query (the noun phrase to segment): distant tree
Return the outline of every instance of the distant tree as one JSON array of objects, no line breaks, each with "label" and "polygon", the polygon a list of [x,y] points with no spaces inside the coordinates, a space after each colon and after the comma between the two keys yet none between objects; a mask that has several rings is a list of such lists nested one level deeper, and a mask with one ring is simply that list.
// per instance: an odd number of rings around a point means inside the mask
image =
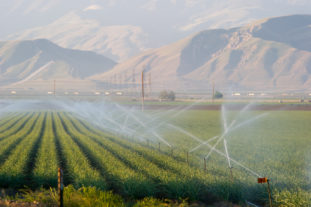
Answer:
[{"label": "distant tree", "polygon": [[175,98],[175,93],[172,91],[171,90],[168,94],[168,98],[170,101],[174,101],[176,97]]},{"label": "distant tree", "polygon": [[164,90],[160,92],[159,97],[160,100],[167,100],[174,101],[176,97],[174,92],[172,91],[168,91]]},{"label": "distant tree", "polygon": [[223,98],[223,94],[221,92],[217,91],[216,91],[213,98],[218,99],[219,99]]},{"label": "distant tree", "polygon": [[166,100],[168,96],[168,92],[166,90],[162,90],[164,91],[161,91],[159,95],[159,99],[164,100],[165,98]]}]

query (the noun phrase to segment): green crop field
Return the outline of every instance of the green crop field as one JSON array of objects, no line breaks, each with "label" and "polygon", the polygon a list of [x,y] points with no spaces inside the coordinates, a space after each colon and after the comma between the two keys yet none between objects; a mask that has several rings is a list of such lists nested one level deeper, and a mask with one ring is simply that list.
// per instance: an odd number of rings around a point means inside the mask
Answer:
[{"label": "green crop field", "polygon": [[[162,120],[169,120],[175,129],[166,126],[159,126],[158,132],[172,146],[170,147],[157,140],[137,140],[134,136],[113,135],[71,113],[59,111],[13,112],[2,117],[0,124],[0,187],[4,189],[20,189],[26,186],[34,190],[42,188],[57,187],[57,170],[60,166],[64,171],[64,181],[66,186],[71,185],[77,189],[83,186],[94,186],[101,191],[112,191],[125,199],[141,199],[148,197],[177,200],[185,199],[190,202],[196,202],[209,204],[223,200],[243,204],[250,202],[260,205],[268,204],[268,197],[265,184],[257,184],[257,176],[270,178],[274,206],[310,206],[311,162],[311,111],[249,111],[240,116],[237,111],[228,111],[226,115],[228,124],[235,123],[242,125],[226,135],[232,168],[231,176],[226,157],[216,152],[210,153],[210,148],[204,144],[198,147],[199,143],[195,138],[205,141],[222,133],[223,128],[220,111],[194,110],[189,110],[176,117],[163,113]],[[208,142],[211,146],[218,144],[214,149],[224,153],[224,144],[216,140]],[[259,115],[259,119],[248,124],[247,120]],[[204,158],[206,158],[206,169],[204,165]]]}]

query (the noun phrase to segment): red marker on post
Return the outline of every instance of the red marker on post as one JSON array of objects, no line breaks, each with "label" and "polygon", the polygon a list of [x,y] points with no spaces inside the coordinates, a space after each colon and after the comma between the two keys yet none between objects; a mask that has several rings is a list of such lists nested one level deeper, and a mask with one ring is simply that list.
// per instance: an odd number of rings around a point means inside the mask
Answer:
[{"label": "red marker on post", "polygon": [[270,186],[269,179],[265,177],[261,178],[258,178],[257,181],[259,184],[267,183],[267,189],[269,197],[269,203],[270,207],[272,207],[272,199]]}]

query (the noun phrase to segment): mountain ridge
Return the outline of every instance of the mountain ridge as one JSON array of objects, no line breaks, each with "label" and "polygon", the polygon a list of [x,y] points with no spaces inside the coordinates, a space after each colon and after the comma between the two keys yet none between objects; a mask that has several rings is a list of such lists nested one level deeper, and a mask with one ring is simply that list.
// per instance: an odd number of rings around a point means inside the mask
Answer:
[{"label": "mountain ridge", "polygon": [[157,48],[172,43],[202,30],[211,29],[239,27],[253,21],[267,17],[280,16],[298,13],[310,13],[311,3],[307,0],[254,0],[250,1],[240,0],[221,0],[217,1],[209,0],[181,0],[177,1],[171,0],[134,0],[130,1],[120,0],[111,0],[107,1],[95,0],[90,2],[81,0],[70,0],[64,1],[56,0],[52,2],[41,0],[13,0],[8,3],[3,2],[0,9],[0,36],[1,40],[32,39],[37,39],[41,38],[48,39],[63,47],[75,49],[94,51],[119,62],[139,54],[149,48]]},{"label": "mountain ridge", "polygon": [[37,40],[12,41],[0,42],[0,71],[1,75],[0,78],[3,85],[20,85],[31,80],[52,80],[56,78],[66,80],[83,80],[90,76],[103,72],[112,68],[117,63],[105,57],[92,52],[75,50],[62,48],[48,40],[44,39],[39,39]]},{"label": "mountain ridge", "polygon": [[[146,69],[146,73],[152,75],[153,83],[157,83],[159,88],[167,88],[178,89],[179,86],[184,90],[188,89],[199,90],[204,90],[211,87],[214,81],[220,89],[227,90],[289,90],[293,89],[302,90],[308,90],[311,86],[311,15],[292,15],[265,19],[240,28],[207,30],[197,33],[177,42],[158,49],[151,50],[144,53],[115,66],[112,70],[95,77],[95,76],[89,78],[93,80],[104,80],[109,81],[112,74],[115,75],[125,73],[129,74],[130,69],[136,71],[136,80],[139,80],[139,72]],[[124,79],[130,79],[130,77]]]}]

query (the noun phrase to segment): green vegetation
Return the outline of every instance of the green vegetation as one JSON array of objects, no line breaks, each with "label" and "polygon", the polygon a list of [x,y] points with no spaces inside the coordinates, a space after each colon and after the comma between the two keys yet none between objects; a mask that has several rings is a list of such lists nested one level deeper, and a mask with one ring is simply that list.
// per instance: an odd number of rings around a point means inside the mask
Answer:
[{"label": "green vegetation", "polygon": [[[213,153],[207,161],[207,171],[204,171],[203,158],[209,151],[207,147],[202,146],[196,151],[189,153],[189,165],[186,161],[186,152],[198,145],[196,141],[180,133],[163,126],[159,132],[166,140],[174,146],[173,150],[163,144],[159,151],[157,139],[149,142],[139,142],[128,138],[112,135],[79,119],[74,114],[63,112],[49,111],[47,112],[19,113],[9,114],[0,121],[0,184],[2,188],[20,189],[26,186],[35,191],[25,191],[22,197],[23,201],[31,202],[35,200],[53,206],[57,200],[54,188],[57,186],[57,168],[62,167],[64,171],[65,189],[65,198],[66,206],[91,206],[91,201],[98,206],[128,206],[145,206],[147,202],[153,206],[186,206],[187,202],[200,202],[210,204],[223,200],[242,204],[247,200],[257,204],[266,204],[268,198],[265,185],[256,184],[257,177],[248,171],[233,163],[233,172],[234,182],[231,181],[226,158]],[[238,162],[262,176],[268,177],[271,181],[275,206],[306,206],[311,205],[310,180],[311,162],[311,155],[309,151],[311,144],[309,127],[311,123],[311,111],[276,111],[269,113],[261,119],[229,134],[228,141],[230,156]],[[167,120],[205,141],[220,134],[222,130],[219,111],[190,110],[170,120],[170,114],[163,115],[163,120]],[[235,121],[239,123],[264,112],[252,111],[246,113]],[[229,123],[237,116],[238,112],[232,111],[227,114]],[[216,149],[223,150],[221,143]],[[22,196],[17,195],[16,199]]]},{"label": "green vegetation", "polygon": [[168,91],[164,90],[165,91],[161,91],[159,95],[159,99],[162,100],[174,101],[176,97],[175,94],[176,93],[172,91]]},{"label": "green vegetation", "polygon": [[[124,200],[121,196],[114,193],[110,191],[102,191],[94,187],[83,187],[76,189],[71,185],[64,188],[64,206],[69,207],[78,207],[76,206],[91,207],[97,206],[104,207],[125,207],[129,206],[138,207],[185,207],[191,206],[184,200],[178,201],[174,201],[166,199],[164,200],[158,199],[151,197],[147,197],[141,200],[136,201],[128,200]],[[21,206],[24,206],[21,204],[37,204],[34,206],[50,207],[54,207],[58,206],[58,194],[56,190],[52,188],[48,190],[42,188],[35,191],[27,189],[23,190],[13,197],[8,196],[4,200],[12,203],[13,201]]]},{"label": "green vegetation", "polygon": [[213,97],[213,98],[218,99],[219,99],[223,98],[223,94],[221,92],[217,91],[216,91]]}]

